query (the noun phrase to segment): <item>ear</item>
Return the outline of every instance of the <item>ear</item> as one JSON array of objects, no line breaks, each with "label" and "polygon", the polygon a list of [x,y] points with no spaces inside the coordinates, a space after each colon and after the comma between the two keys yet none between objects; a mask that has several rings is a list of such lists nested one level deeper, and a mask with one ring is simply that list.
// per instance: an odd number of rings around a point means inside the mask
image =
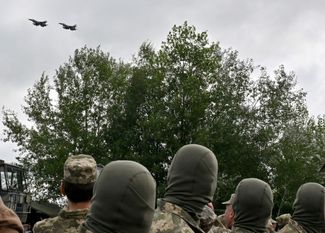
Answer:
[{"label": "ear", "polygon": [[230,217],[233,218],[235,217],[235,214],[233,210],[231,211],[230,212]]},{"label": "ear", "polygon": [[65,196],[64,183],[65,182],[61,181],[60,189],[61,195]]}]

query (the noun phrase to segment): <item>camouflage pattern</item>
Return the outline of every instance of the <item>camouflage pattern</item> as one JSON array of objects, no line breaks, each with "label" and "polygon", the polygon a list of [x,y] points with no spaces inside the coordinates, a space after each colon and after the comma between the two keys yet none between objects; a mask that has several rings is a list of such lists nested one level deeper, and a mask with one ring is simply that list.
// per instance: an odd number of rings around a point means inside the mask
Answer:
[{"label": "camouflage pattern", "polygon": [[204,232],[208,232],[212,227],[213,226],[215,221],[217,218],[217,216],[211,208],[207,205],[203,208],[202,214],[201,212],[200,217],[200,227]]},{"label": "camouflage pattern", "polygon": [[288,224],[284,226],[281,230],[278,231],[278,233],[306,233],[308,232],[304,230],[297,222],[292,219],[289,219],[289,220]]},{"label": "camouflage pattern", "polygon": [[79,184],[88,184],[96,181],[97,175],[97,167],[96,162],[93,157],[89,155],[85,155],[81,154],[82,155],[75,155],[68,157],[64,165],[64,180],[70,183]]},{"label": "camouflage pattern", "polygon": [[225,224],[224,214],[222,214],[218,216],[214,224],[214,225],[218,227],[222,227],[226,225]]},{"label": "camouflage pattern", "polygon": [[82,225],[81,224],[78,232],[81,233],[93,233],[93,231],[87,229]]},{"label": "camouflage pattern", "polygon": [[209,232],[210,233],[230,233],[231,231],[230,229],[226,229],[224,226],[220,227],[222,226],[216,227],[218,226],[212,226],[212,227]]},{"label": "camouflage pattern", "polygon": [[206,205],[203,210],[200,216],[200,227],[204,232],[211,233],[226,233],[231,231],[229,230],[227,230],[224,226],[219,220],[218,217],[211,208],[207,205]]},{"label": "camouflage pattern", "polygon": [[41,221],[36,223],[33,228],[33,232],[36,233],[75,233],[79,232],[79,227],[84,221],[88,212],[88,209],[83,209],[79,210],[69,211],[65,209],[62,209],[57,217],[45,219]]},{"label": "camouflage pattern", "polygon": [[150,231],[150,233],[189,233],[194,233],[192,232],[201,233],[206,233],[199,227],[199,223],[194,220],[189,214],[180,207],[176,205],[162,200],[158,200],[157,208],[154,214],[154,217]]},{"label": "camouflage pattern", "polygon": [[289,223],[290,218],[291,220],[291,216],[288,212],[287,214],[283,214],[277,217],[276,216],[276,221],[278,225],[278,226],[282,227]]}]

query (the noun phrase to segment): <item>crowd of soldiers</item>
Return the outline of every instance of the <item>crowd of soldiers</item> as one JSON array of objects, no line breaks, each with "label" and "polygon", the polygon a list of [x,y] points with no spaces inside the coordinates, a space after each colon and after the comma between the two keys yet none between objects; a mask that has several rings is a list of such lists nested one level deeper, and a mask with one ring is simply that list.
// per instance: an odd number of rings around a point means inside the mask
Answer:
[{"label": "crowd of soldiers", "polygon": [[[46,219],[36,223],[33,228],[33,233],[73,233],[77,232],[82,233],[171,233],[175,232],[184,233],[248,233],[252,232],[261,233],[276,232],[285,233],[325,233],[325,189],[323,185],[311,182],[303,184],[298,190],[293,205],[293,215],[287,214],[275,220],[272,219],[273,193],[268,183],[256,178],[247,178],[240,181],[230,199],[223,203],[226,207],[225,213],[219,217],[215,214],[212,203],[213,197],[217,187],[218,162],[214,153],[206,147],[191,143],[180,148],[175,155],[169,167],[165,192],[162,198],[156,200],[156,183],[150,172],[142,165],[134,161],[122,160],[109,162],[98,175],[96,162],[92,156],[86,155],[76,155],[68,157],[64,165],[64,175],[61,185],[61,193],[67,197],[67,205],[62,209],[57,217]],[[0,201],[0,232],[24,232],[17,216]]]}]

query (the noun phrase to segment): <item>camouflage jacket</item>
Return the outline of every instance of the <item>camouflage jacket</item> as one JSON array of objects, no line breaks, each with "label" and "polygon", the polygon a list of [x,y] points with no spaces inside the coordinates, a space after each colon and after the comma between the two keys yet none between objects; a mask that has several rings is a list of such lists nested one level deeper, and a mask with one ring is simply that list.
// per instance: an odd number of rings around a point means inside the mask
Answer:
[{"label": "camouflage jacket", "polygon": [[297,222],[292,219],[290,219],[287,225],[285,225],[282,229],[277,232],[279,233],[306,233],[308,232],[304,230]]},{"label": "camouflage jacket", "polygon": [[250,231],[242,228],[237,227],[233,227],[233,230],[232,228],[231,233],[251,233],[254,231]]},{"label": "camouflage jacket", "polygon": [[223,226],[212,226],[212,227],[208,233],[231,233],[231,230],[229,229],[227,229]]},{"label": "camouflage jacket", "polygon": [[88,212],[88,209],[84,209],[72,211],[67,211],[66,209],[62,209],[57,217],[45,219],[41,221],[36,223],[33,228],[33,232],[36,233],[75,233],[79,232],[78,229],[79,225],[81,225],[84,221]]},{"label": "camouflage jacket", "polygon": [[150,233],[194,233],[192,232],[199,233],[204,233],[204,231],[199,227],[199,223],[194,220],[189,214],[180,207],[176,205],[162,200],[158,200],[158,205],[155,211]]}]

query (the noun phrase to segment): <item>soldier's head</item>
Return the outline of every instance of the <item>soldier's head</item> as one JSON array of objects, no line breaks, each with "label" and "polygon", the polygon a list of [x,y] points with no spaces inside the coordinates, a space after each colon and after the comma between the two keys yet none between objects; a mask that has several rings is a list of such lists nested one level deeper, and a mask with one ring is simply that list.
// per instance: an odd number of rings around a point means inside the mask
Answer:
[{"label": "soldier's head", "polygon": [[94,233],[109,232],[114,232],[145,233],[149,232],[153,217],[155,205],[156,191],[156,184],[154,179],[148,170],[143,166],[137,162],[124,160],[126,161],[112,161],[103,168],[96,182],[94,189],[94,194],[89,212],[82,227],[81,232],[89,231]]},{"label": "soldier's head", "polygon": [[70,202],[76,203],[89,201],[92,197],[93,193],[93,187],[97,177],[97,171],[96,162],[92,156],[88,155],[80,154],[82,155],[75,155],[71,156],[65,161],[64,168],[64,176],[61,185],[61,193],[67,196]]},{"label": "soldier's head", "polygon": [[226,228],[231,229],[234,223],[234,215],[233,206],[232,206],[234,202],[236,194],[231,194],[231,196],[229,200],[222,203],[222,204],[226,205],[226,208],[224,214],[224,223]]},{"label": "soldier's head", "polygon": [[247,178],[249,179],[244,179],[238,184],[235,192],[236,196],[233,205],[235,216],[235,221],[234,226],[248,230],[254,232],[265,232],[268,221],[271,216],[273,205],[273,195],[271,189],[269,185],[263,181],[255,178]]},{"label": "soldier's head", "polygon": [[325,228],[324,206],[325,196],[325,188],[321,184],[315,183],[309,182],[311,183],[306,183],[301,186],[298,190],[296,196],[293,206],[294,211],[292,217],[292,219],[296,221],[300,225],[308,232],[324,232]]},{"label": "soldier's head", "polygon": [[203,146],[194,144],[184,146],[179,149],[173,159],[168,171],[167,180],[167,186],[164,199],[183,208],[186,211],[193,215],[197,215],[201,213],[205,205],[212,201],[216,189],[217,183],[218,164],[216,157],[212,151]]}]

